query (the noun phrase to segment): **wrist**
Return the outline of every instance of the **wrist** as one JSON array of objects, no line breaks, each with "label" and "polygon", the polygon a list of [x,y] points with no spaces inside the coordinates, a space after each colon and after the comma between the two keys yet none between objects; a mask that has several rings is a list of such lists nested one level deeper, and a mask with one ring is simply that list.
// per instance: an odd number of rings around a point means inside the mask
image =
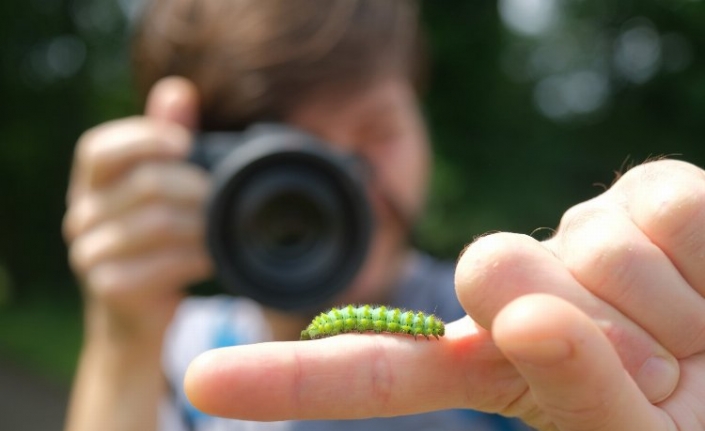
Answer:
[{"label": "wrist", "polygon": [[86,304],[86,337],[79,362],[67,419],[66,430],[81,431],[100,429],[113,431],[132,430],[156,430],[158,404],[167,389],[162,368],[162,347],[164,330],[145,330],[144,326],[124,321],[124,316],[119,317],[103,310],[96,304]]},{"label": "wrist", "polygon": [[172,298],[161,302],[160,306],[150,307],[144,307],[144,310],[122,310],[110,307],[101,302],[88,300],[85,305],[84,315],[85,328],[84,335],[86,344],[114,348],[122,350],[147,353],[161,350],[161,345],[167,329],[173,317],[180,298]]}]

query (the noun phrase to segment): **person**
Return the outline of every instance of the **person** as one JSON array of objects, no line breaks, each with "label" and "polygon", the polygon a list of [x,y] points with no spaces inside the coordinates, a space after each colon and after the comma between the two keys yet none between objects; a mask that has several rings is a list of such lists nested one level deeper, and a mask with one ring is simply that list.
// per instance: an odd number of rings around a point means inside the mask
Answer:
[{"label": "person", "polygon": [[[73,267],[85,290],[85,337],[67,420],[66,430],[406,429],[520,429],[521,425],[475,411],[517,417],[539,430],[702,430],[705,408],[697,396],[705,376],[705,254],[705,173],[685,162],[660,160],[631,169],[603,195],[567,211],[554,238],[541,243],[525,236],[505,233],[486,236],[468,246],[455,268],[412,249],[408,244],[409,224],[422,213],[430,162],[430,150],[414,87],[423,71],[419,50],[416,4],[410,0],[248,0],[232,1],[155,0],[149,5],[135,38],[135,64],[139,86],[148,94],[144,116],[115,120],[88,131],[79,140],[70,182],[64,228]],[[362,271],[336,302],[381,303],[431,310],[452,322],[443,341],[426,343],[400,337],[345,335],[317,341],[293,342],[311,317],[269,309],[244,299],[227,297],[196,298],[185,295],[187,285],[213,275],[213,264],[204,246],[204,201],[209,189],[208,174],[185,162],[195,130],[239,130],[263,119],[286,122],[320,136],[334,147],[363,156],[375,172],[368,189],[377,228]]]}]

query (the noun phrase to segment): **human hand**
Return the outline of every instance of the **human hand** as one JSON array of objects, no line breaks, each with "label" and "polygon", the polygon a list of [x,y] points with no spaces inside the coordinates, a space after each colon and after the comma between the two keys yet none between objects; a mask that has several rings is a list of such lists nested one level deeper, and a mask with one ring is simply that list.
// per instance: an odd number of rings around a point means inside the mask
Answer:
[{"label": "human hand", "polygon": [[689,164],[666,160],[642,165],[625,174],[607,193],[568,211],[553,239],[542,243],[521,235],[497,234],[479,239],[466,250],[458,264],[456,283],[458,297],[470,317],[448,324],[446,337],[439,342],[416,342],[408,338],[350,334],[314,341],[252,345],[210,351],[193,361],[184,384],[194,405],[210,414],[252,420],[359,418],[408,414],[450,408],[466,408],[517,416],[541,430],[590,431],[696,431],[705,428],[705,227],[705,172]]},{"label": "human hand", "polygon": [[191,145],[191,130],[196,127],[198,96],[192,84],[181,78],[167,78],[157,83],[150,93],[144,117],[134,117],[106,123],[86,132],[78,141],[67,199],[67,211],[63,225],[65,238],[69,245],[71,266],[84,286],[89,318],[119,321],[120,328],[138,332],[151,331],[158,337],[169,322],[183,290],[189,283],[205,278],[210,274],[212,264],[205,249],[203,237],[204,225],[203,207],[209,184],[208,176],[199,169],[184,162]]}]

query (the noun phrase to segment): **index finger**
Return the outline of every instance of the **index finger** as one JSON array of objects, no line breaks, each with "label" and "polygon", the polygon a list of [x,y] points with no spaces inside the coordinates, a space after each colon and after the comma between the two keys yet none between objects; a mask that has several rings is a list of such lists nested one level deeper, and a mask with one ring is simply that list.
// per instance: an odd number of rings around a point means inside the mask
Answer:
[{"label": "index finger", "polygon": [[[468,318],[448,325],[446,336],[439,341],[415,340],[411,337],[350,334],[312,341],[268,343],[219,349],[207,352],[192,362],[185,379],[186,392],[194,406],[209,414],[241,419],[266,421],[290,419],[345,419],[400,415],[471,406],[493,410],[505,407],[526,388],[521,382],[508,376],[518,376],[493,344],[488,333],[475,327]],[[486,388],[492,388],[505,398],[487,397]],[[488,405],[489,398],[498,405]]]},{"label": "index finger", "polygon": [[75,156],[73,181],[80,187],[99,187],[106,184],[141,161],[149,160],[183,159],[189,151],[191,137],[187,129],[175,124],[154,120],[144,117],[134,117],[106,123],[87,132],[79,141]]}]

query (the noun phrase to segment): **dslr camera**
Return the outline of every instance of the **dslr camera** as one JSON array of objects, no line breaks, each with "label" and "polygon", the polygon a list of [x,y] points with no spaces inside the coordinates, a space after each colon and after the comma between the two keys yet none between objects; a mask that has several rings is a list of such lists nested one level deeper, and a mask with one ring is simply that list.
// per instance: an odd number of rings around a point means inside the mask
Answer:
[{"label": "dslr camera", "polygon": [[365,190],[367,167],[360,158],[335,151],[316,137],[287,125],[275,123],[254,124],[243,132],[214,132],[199,134],[189,160],[211,172],[213,183],[207,206],[206,223],[207,245],[216,265],[217,275],[225,290],[233,294],[249,297],[264,305],[284,310],[302,311],[321,307],[346,288],[358,272],[367,254],[373,224],[370,207]]}]

